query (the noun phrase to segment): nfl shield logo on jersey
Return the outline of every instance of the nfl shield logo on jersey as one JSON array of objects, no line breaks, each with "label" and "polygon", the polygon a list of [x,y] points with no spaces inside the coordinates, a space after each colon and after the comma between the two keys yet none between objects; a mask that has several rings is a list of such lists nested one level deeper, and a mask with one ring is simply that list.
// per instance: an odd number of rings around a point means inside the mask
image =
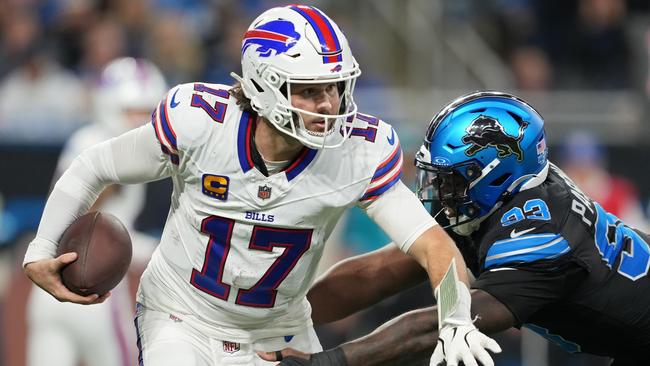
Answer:
[{"label": "nfl shield logo on jersey", "polygon": [[271,194],[272,188],[265,185],[263,186],[259,186],[258,193],[258,197],[264,200],[270,198],[271,196]]},{"label": "nfl shield logo on jersey", "polygon": [[240,349],[240,343],[225,341],[223,341],[223,348],[224,352],[229,353],[231,354],[239,351]]}]

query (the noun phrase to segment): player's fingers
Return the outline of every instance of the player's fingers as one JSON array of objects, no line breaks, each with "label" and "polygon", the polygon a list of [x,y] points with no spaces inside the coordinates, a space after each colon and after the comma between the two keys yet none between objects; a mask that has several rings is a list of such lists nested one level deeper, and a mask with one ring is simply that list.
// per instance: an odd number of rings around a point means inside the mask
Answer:
[{"label": "player's fingers", "polygon": [[291,356],[304,359],[309,360],[311,355],[294,349],[292,348],[286,348],[281,351],[282,356],[285,358]]},{"label": "player's fingers", "polygon": [[447,366],[457,366],[461,365],[468,366],[478,366],[476,361],[472,355],[469,348],[463,348],[461,349],[456,349],[455,352],[447,352],[446,358]]},{"label": "player's fingers", "polygon": [[502,350],[498,343],[493,339],[489,337],[485,336],[484,337],[481,343],[482,346],[487,349],[494,353],[498,353],[502,352]]},{"label": "player's fingers", "polygon": [[276,352],[268,352],[258,351],[256,352],[259,357],[266,361],[274,362],[279,360],[277,359]]},{"label": "player's fingers", "polygon": [[98,304],[102,303],[108,299],[111,295],[111,293],[110,291],[98,297],[92,304]]},{"label": "player's fingers", "polygon": [[280,351],[269,352],[257,351],[257,354],[263,359],[269,361],[280,361],[284,358],[292,356],[303,359],[308,360],[310,359],[310,355],[306,353],[301,352],[291,348],[286,348]]},{"label": "player's fingers", "polygon": [[60,276],[50,276],[53,277],[57,277],[52,280],[50,284],[51,288],[46,290],[47,291],[52,294],[55,298],[61,302],[72,302],[85,305],[94,304],[100,296],[97,294],[93,294],[85,296],[80,295],[73,292],[68,289],[63,283]]},{"label": "player's fingers", "polygon": [[72,263],[73,262],[77,259],[77,255],[78,256],[76,252],[69,252],[63,254],[56,258],[55,265],[57,270],[68,264]]},{"label": "player's fingers", "polygon": [[[494,363],[491,357],[487,351],[481,347],[477,347],[473,349],[472,350],[472,351],[474,358],[480,362],[482,366],[494,366]],[[466,363],[467,366],[469,366],[470,365]]]},{"label": "player's fingers", "polygon": [[[471,352],[467,351],[468,352],[462,352],[460,356],[460,360],[458,361],[462,361],[465,366],[478,366],[478,364],[474,356]],[[486,366],[488,365],[483,365]]]},{"label": "player's fingers", "polygon": [[430,362],[430,366],[438,366],[444,363],[444,356],[443,345],[439,341],[431,357]]},{"label": "player's fingers", "polygon": [[87,305],[94,304],[100,296],[96,294],[89,295],[87,296],[83,296],[70,292],[69,291],[68,297],[68,301],[80,304]]},{"label": "player's fingers", "polygon": [[85,296],[80,295],[73,292],[68,289],[61,283],[60,285],[56,287],[52,294],[56,298],[61,302],[70,302],[87,305],[95,303],[100,296],[96,294],[93,294]]}]

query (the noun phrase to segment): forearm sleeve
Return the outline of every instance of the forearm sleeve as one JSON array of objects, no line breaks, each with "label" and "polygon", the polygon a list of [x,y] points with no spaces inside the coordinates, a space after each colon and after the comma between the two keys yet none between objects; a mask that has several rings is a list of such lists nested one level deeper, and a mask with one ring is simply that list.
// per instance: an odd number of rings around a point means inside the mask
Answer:
[{"label": "forearm sleeve", "polygon": [[400,181],[365,208],[369,217],[374,220],[399,247],[404,252],[408,252],[411,245],[418,237],[428,229],[437,224],[414,194]]},{"label": "forearm sleeve", "polygon": [[67,227],[77,218],[85,213],[108,184],[117,183],[141,183],[164,178],[170,174],[170,169],[157,141],[151,124],[147,124],[125,134],[89,148],[77,157],[56,183],[47,201],[35,239],[29,245],[22,265],[38,260],[55,257],[58,241]]}]

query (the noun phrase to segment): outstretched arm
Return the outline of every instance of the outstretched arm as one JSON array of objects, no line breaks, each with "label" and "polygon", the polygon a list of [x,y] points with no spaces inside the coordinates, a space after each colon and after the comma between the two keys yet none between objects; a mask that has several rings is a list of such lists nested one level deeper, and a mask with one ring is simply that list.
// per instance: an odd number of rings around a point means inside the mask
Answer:
[{"label": "outstretched arm", "polygon": [[[368,365],[405,365],[417,360],[425,360],[429,358],[438,339],[438,316],[436,307],[415,310],[406,313],[386,323],[367,336],[351,341],[329,350],[311,355],[302,354],[291,349],[282,350],[283,359],[280,365],[306,365],[318,366],[339,365],[344,361],[346,366]],[[515,325],[515,318],[506,306],[483,290],[472,290],[472,315],[478,317],[476,325],[480,331],[489,334],[505,330]],[[275,353],[259,354],[264,358],[271,361],[277,360]],[[334,358],[340,363],[332,363]]]},{"label": "outstretched arm", "polygon": [[398,247],[391,243],[383,248],[370,253],[350,258],[336,264],[314,283],[307,296],[312,306],[312,318],[315,324],[320,324],[339,320],[397,293],[427,280],[427,273],[413,258],[401,251]]},{"label": "outstretched arm", "polygon": [[[403,365],[411,361],[429,359],[438,339],[438,320],[437,307],[416,310],[406,313],[386,323],[370,334],[359,339],[341,345],[349,366],[362,365]],[[515,320],[508,308],[492,296],[482,290],[473,290],[472,295],[472,316],[479,316],[475,324],[481,332],[491,334],[510,328],[515,324]]]},{"label": "outstretched arm", "polygon": [[470,365],[475,364],[477,360],[487,366],[494,365],[487,350],[497,353],[501,350],[496,342],[483,334],[473,325],[471,317],[471,296],[469,290],[467,270],[463,257],[453,241],[429,214],[411,191],[402,184],[397,184],[367,207],[367,213],[398,245],[404,251],[411,255],[427,272],[440,308],[440,345],[430,360],[434,364],[447,360],[450,365],[455,365],[458,360]]}]

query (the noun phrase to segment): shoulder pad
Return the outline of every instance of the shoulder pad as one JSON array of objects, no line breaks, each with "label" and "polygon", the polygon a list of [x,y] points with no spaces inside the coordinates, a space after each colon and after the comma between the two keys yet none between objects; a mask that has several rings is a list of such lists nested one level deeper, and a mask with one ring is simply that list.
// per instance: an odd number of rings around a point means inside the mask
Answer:
[{"label": "shoulder pad", "polygon": [[363,136],[367,141],[372,143],[373,156],[377,157],[374,167],[374,171],[369,185],[360,201],[372,200],[377,198],[399,181],[402,175],[403,154],[397,134],[391,125],[375,117],[370,116],[358,113],[356,117],[357,121],[365,121],[368,126],[364,129],[356,128],[353,132],[351,138],[354,139],[354,136]]},{"label": "shoulder pad", "polygon": [[223,123],[227,107],[227,103],[230,98],[228,90],[229,86],[219,84],[189,83],[175,86],[164,97],[152,114],[152,123],[155,129],[156,135],[162,146],[170,152],[176,154],[182,145],[190,145],[195,144],[206,138],[205,129],[209,128],[214,122]]}]

